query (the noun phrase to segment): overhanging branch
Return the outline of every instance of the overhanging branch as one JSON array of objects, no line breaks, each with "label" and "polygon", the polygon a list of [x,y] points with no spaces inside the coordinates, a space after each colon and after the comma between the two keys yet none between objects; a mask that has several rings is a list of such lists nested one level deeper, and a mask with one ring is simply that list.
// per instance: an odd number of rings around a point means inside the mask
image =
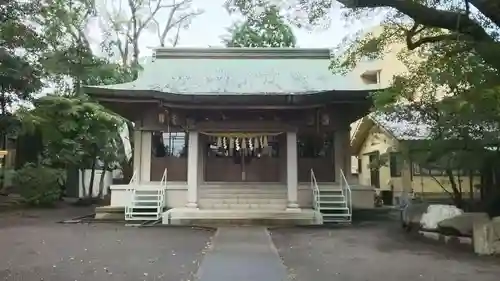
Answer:
[{"label": "overhanging branch", "polygon": [[[426,6],[416,1],[410,0],[336,0],[349,8],[380,8],[382,7],[393,8],[413,19],[416,22],[427,27],[431,27],[444,29],[466,35],[473,40],[473,44],[476,51],[489,65],[500,71],[500,43],[495,41],[484,29],[480,24],[467,16],[466,13],[442,10]],[[471,3],[489,3],[488,7],[493,8],[500,5],[491,5],[492,0],[471,0]],[[478,8],[480,12],[488,16],[489,12],[485,12]],[[500,19],[500,12],[496,14]]]}]

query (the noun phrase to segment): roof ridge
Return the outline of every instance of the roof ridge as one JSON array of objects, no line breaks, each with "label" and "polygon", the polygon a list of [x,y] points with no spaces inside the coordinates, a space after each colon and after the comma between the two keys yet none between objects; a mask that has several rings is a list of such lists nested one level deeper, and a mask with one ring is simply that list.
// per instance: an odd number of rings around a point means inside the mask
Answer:
[{"label": "roof ridge", "polygon": [[331,57],[332,50],[328,48],[227,48],[223,47],[205,48],[183,47],[165,47],[154,49],[154,57],[159,59],[160,58],[231,58],[267,59],[330,59]]}]

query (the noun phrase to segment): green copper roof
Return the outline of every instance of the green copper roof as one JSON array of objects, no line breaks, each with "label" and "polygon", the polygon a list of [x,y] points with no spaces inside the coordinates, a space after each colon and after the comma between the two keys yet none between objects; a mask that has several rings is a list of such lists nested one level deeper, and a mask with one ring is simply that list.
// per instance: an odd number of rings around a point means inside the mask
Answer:
[{"label": "green copper roof", "polygon": [[368,85],[364,83],[359,75],[349,74],[345,76],[335,75],[328,69],[330,62],[330,50],[326,49],[241,48],[240,48],[164,48],[156,50],[154,59],[145,65],[137,80],[129,83],[105,86],[89,87],[94,88],[91,92],[95,94],[97,89],[118,91],[122,90],[151,91],[175,94],[204,95],[269,95],[278,95],[283,94],[292,95],[309,94],[328,91],[366,91],[378,89],[378,85]]}]

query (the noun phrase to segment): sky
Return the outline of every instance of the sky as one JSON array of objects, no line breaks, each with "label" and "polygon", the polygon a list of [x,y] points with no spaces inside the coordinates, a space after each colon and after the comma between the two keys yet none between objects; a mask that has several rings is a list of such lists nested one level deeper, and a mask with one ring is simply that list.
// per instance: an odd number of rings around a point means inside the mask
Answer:
[{"label": "sky", "polygon": [[[193,8],[204,10],[204,13],[195,18],[188,29],[181,31],[178,47],[198,47],[221,46],[221,36],[228,34],[226,30],[235,21],[239,18],[229,15],[227,11],[223,8],[224,0],[193,0]],[[294,33],[297,39],[297,43],[298,47],[321,48],[321,47],[332,48],[339,44],[346,35],[352,34],[366,26],[367,22],[356,24],[347,24],[341,15],[340,7],[337,4],[331,13],[331,20],[329,28],[318,28],[314,30],[301,29],[294,27]],[[141,56],[150,56],[153,48],[158,45],[158,40],[155,34],[151,33],[145,33],[141,38]],[[169,12],[164,10],[165,15]],[[158,17],[161,22],[161,15]]]}]

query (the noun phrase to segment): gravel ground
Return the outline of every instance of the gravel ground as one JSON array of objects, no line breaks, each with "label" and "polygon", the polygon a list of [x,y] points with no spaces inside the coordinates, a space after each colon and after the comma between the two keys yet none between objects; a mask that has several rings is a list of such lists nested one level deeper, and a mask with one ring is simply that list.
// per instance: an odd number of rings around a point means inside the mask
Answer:
[{"label": "gravel ground", "polygon": [[205,229],[154,227],[156,228],[143,228],[127,227],[120,224],[58,224],[53,222],[63,219],[68,219],[86,211],[82,209],[78,210],[28,212],[23,215],[0,215],[0,280],[35,280],[68,281],[74,280],[89,281],[118,280],[122,281],[155,280],[183,281],[192,280],[213,232]]},{"label": "gravel ground", "polygon": [[403,280],[408,281],[419,280],[460,281],[473,280],[480,281],[499,280],[500,272],[500,259],[492,258],[480,258],[476,256],[469,250],[451,248],[450,246],[427,242],[405,234],[395,224],[385,223],[362,225],[327,229],[321,228],[284,228],[271,230],[273,240],[289,272],[290,280],[309,281],[325,281],[330,280],[355,281],[399,281]]}]

